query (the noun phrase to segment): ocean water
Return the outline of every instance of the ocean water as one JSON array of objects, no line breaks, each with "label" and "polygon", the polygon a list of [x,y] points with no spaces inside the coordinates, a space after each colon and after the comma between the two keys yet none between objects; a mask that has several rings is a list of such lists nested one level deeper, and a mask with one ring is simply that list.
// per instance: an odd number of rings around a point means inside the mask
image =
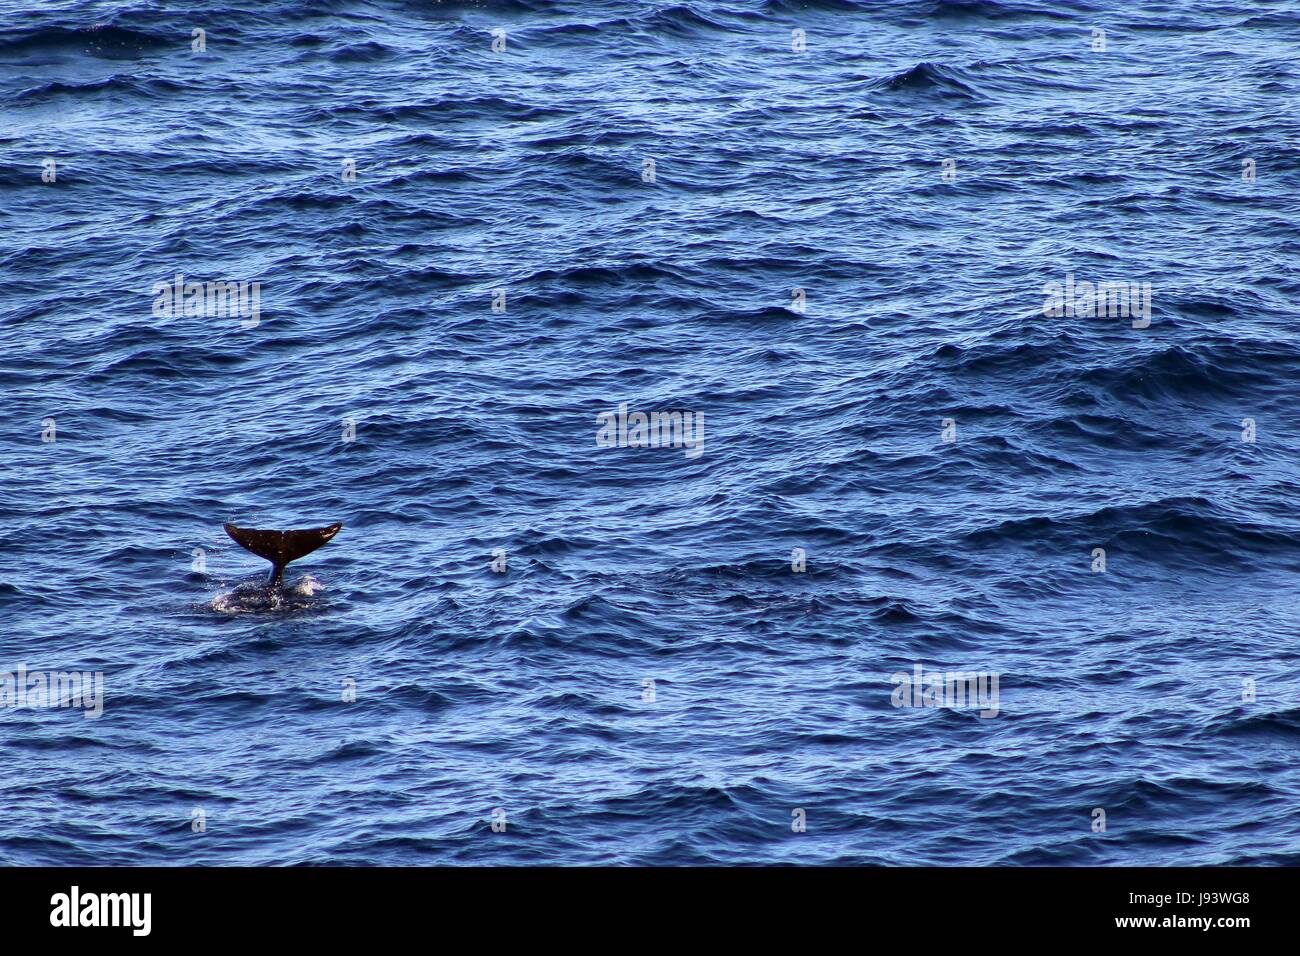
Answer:
[{"label": "ocean water", "polygon": [[[102,672],[102,716],[19,696],[16,676],[0,711],[0,862],[14,864],[888,864],[1123,865],[1300,863],[1300,750],[1297,192],[1300,188],[1300,10],[1294,2],[950,0],[685,0],[681,2],[0,2],[0,672]],[[259,594],[269,566],[225,537],[222,522],[272,529],[345,524],[331,544],[290,566],[284,595]],[[257,281],[257,313],[160,312],[156,284]],[[917,668],[985,674],[986,706],[894,706]],[[690,446],[601,443],[599,415],[689,412]],[[1106,281],[1134,294],[1088,309],[1082,284]]]}]

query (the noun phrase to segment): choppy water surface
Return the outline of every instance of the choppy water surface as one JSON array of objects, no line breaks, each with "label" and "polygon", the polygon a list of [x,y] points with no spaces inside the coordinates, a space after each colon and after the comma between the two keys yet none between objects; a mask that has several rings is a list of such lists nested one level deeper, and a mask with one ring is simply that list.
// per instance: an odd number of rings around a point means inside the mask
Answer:
[{"label": "choppy water surface", "polygon": [[[1300,20],[1295,3],[695,0],[691,2],[25,3],[0,1],[0,669],[103,671],[104,716],[37,707],[0,710],[0,862],[29,864],[596,863],[1194,864],[1300,862],[1297,348]],[[220,523],[302,528],[341,520],[334,542],[292,567],[280,606],[242,598],[268,567],[224,537]],[[998,673],[999,710],[893,707],[890,674],[917,666]],[[154,314],[152,287],[179,272],[190,279],[260,281],[260,319]],[[597,446],[597,415],[626,402],[631,410],[703,414],[703,450]],[[1150,282],[1151,319],[1043,314],[1047,282]]]}]

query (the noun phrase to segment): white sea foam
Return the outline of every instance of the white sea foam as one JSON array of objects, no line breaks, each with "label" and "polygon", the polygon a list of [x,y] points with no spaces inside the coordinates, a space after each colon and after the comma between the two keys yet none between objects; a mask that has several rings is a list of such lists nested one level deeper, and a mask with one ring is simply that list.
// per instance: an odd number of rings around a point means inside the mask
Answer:
[{"label": "white sea foam", "polygon": [[210,609],[218,613],[231,614],[300,609],[310,605],[310,599],[324,591],[326,586],[309,573],[280,590],[273,590],[260,583],[247,583],[238,585],[231,590],[221,592],[214,596],[209,604]]}]

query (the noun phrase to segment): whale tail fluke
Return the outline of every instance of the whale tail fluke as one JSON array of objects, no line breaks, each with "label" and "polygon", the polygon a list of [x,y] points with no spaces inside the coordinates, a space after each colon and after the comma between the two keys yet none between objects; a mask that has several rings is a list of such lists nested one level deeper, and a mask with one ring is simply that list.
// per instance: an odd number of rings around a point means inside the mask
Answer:
[{"label": "whale tail fluke", "polygon": [[284,568],[287,564],[312,552],[330,541],[343,526],[340,522],[322,528],[295,530],[268,530],[241,528],[228,523],[223,526],[228,535],[243,548],[271,562],[273,569],[269,584],[272,588],[282,585]]}]

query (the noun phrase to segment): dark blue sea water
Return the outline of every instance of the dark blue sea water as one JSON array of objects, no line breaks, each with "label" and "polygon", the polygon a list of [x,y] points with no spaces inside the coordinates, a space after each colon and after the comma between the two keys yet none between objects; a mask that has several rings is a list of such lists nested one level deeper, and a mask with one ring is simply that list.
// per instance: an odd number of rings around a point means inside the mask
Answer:
[{"label": "dark blue sea water", "polygon": [[[32,704],[0,708],[0,862],[20,864],[1300,864],[1300,523],[1297,191],[1300,187],[1300,8],[1293,2],[1018,0],[687,0],[683,2],[16,2],[0,1],[0,670],[103,672],[103,716]],[[290,589],[276,601],[251,595],[269,565],[230,542],[220,525],[305,528],[338,520],[339,537],[289,569]],[[916,668],[998,675],[996,716],[966,707],[895,707],[895,675]],[[185,280],[260,282],[257,324],[225,314],[155,314],[153,287]],[[695,447],[601,447],[599,414],[686,411],[704,428]],[[1069,280],[1149,288],[1150,319],[1044,305]]]}]

